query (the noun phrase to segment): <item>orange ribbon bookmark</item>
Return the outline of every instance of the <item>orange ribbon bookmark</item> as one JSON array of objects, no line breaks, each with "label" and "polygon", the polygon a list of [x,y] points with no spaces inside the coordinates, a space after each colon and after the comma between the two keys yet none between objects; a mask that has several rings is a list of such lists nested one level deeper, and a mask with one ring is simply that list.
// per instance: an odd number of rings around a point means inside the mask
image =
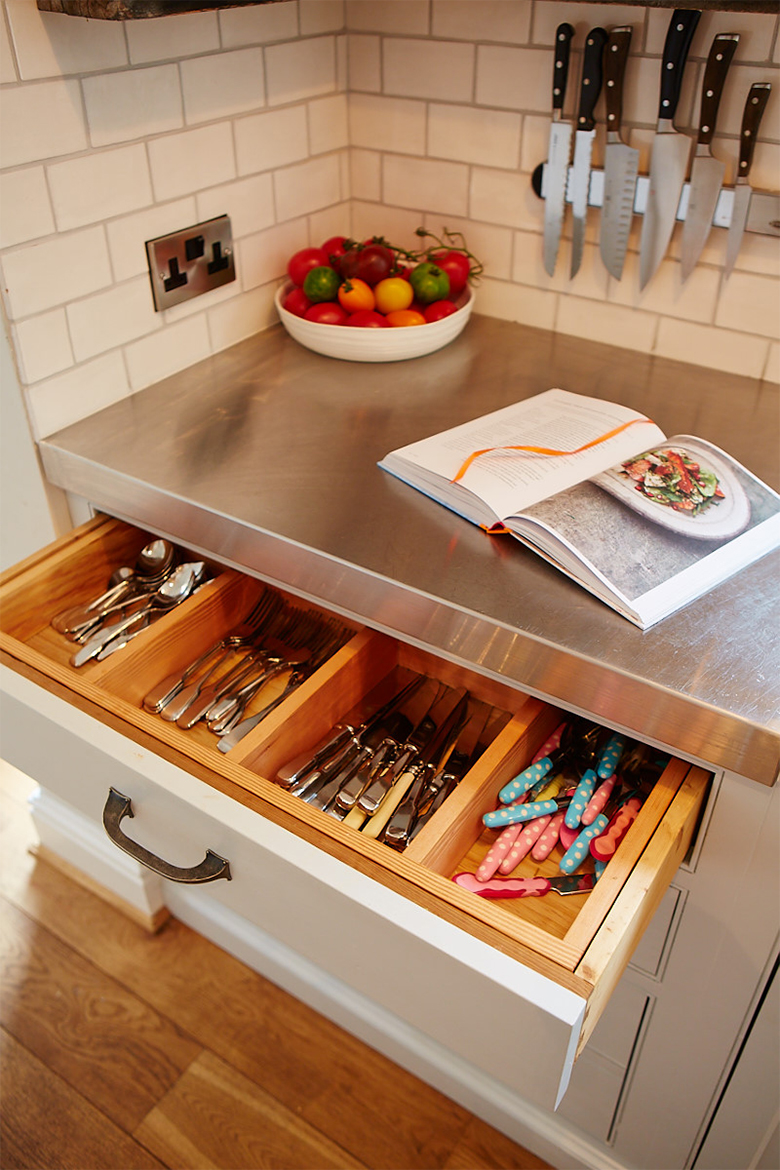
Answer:
[{"label": "orange ribbon bookmark", "polygon": [[457,483],[464,475],[473,462],[481,456],[498,451],[514,451],[549,456],[558,456],[573,455],[589,449],[606,441],[620,433],[636,423],[644,423],[652,421],[643,416],[628,421],[575,449],[567,451],[528,445],[511,445],[486,448],[472,452],[462,464],[454,478],[449,482]]}]

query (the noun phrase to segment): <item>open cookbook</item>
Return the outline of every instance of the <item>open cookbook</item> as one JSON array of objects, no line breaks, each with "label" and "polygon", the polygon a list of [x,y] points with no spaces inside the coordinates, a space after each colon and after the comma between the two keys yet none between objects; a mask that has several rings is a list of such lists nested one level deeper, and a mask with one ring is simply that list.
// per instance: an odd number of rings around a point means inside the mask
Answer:
[{"label": "open cookbook", "polygon": [[716,585],[780,545],[780,496],[719,448],[702,439],[684,435],[667,438],[655,423],[627,407],[556,388],[391,452],[379,466],[489,532],[509,532],[644,630],[711,590]]}]

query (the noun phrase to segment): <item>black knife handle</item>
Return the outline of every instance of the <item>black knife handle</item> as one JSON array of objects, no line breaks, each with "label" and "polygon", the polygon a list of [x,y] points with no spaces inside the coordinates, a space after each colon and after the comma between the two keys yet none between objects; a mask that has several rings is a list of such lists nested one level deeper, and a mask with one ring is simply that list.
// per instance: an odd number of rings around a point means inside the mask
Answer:
[{"label": "black knife handle", "polygon": [[727,74],[739,41],[739,34],[718,34],[713,41],[705,70],[702,88],[698,144],[709,145],[713,139],[719,107]]},{"label": "black knife handle", "polygon": [[591,30],[588,34],[584,48],[579,110],[577,117],[577,130],[591,131],[595,126],[593,114],[602,86],[604,49],[608,39],[606,31],[602,28],[598,27]]},{"label": "black knife handle", "polygon": [[574,27],[568,23],[561,23],[556,30],[552,96],[553,111],[562,111],[567,87],[571,42],[574,35]]},{"label": "black knife handle", "polygon": [[746,178],[751,167],[757,134],[770,95],[771,87],[770,83],[756,83],[751,86],[744,110],[740,138],[740,150],[738,172],[738,178]]},{"label": "black knife handle", "polygon": [[625,72],[630,48],[633,26],[622,26],[610,30],[604,57],[605,98],[606,108],[607,131],[619,131],[621,123]]},{"label": "black knife handle", "polygon": [[659,110],[659,119],[672,120],[675,114],[680,94],[684,68],[693,36],[701,15],[701,11],[692,9],[674,10],[667,33],[662,61]]}]

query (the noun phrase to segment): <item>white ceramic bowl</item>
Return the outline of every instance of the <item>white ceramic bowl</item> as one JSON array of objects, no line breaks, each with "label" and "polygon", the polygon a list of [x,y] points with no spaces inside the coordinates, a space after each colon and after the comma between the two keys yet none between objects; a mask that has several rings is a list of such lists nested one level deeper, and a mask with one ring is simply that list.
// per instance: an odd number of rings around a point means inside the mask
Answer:
[{"label": "white ceramic bowl", "polygon": [[329,325],[308,321],[285,310],[281,302],[293,286],[289,282],[276,291],[275,304],[283,325],[291,336],[302,345],[320,354],[344,360],[371,362],[384,362],[410,359],[430,353],[446,345],[460,334],[470,317],[474,301],[474,293],[468,287],[455,302],[459,306],[457,312],[439,321],[429,324],[403,327],[369,328]]}]

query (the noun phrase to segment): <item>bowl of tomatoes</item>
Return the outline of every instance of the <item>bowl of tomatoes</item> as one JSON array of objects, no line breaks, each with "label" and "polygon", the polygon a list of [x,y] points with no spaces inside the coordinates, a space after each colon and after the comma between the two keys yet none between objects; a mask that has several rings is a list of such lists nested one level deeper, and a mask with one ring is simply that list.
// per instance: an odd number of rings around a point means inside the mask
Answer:
[{"label": "bowl of tomatoes", "polygon": [[377,362],[405,360],[433,353],[453,340],[464,330],[473,309],[474,297],[468,281],[481,267],[464,247],[431,249],[416,253],[394,247],[378,236],[359,244],[344,237],[333,237],[318,248],[305,248],[294,254],[288,262],[288,279],[276,292],[275,303],[282,325],[297,342],[316,353],[342,360]]}]

